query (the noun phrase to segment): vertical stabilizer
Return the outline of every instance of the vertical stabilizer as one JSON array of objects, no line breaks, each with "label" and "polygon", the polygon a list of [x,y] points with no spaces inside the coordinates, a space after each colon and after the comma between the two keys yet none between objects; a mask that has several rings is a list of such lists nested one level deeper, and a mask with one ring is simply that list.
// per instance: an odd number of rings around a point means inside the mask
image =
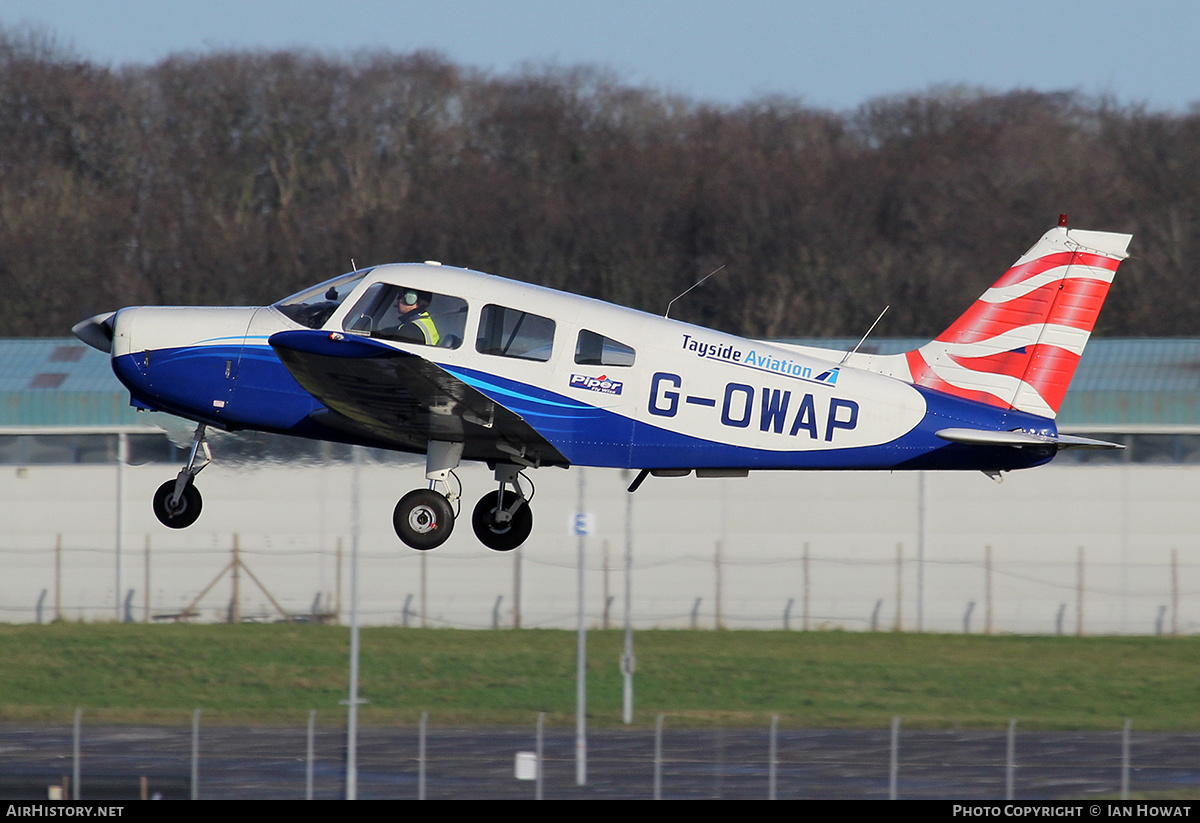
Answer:
[{"label": "vertical stabilizer", "polygon": [[904,355],[914,384],[981,402],[1053,418],[1058,411],[1120,262],[1126,258],[1131,235],[1067,229],[1064,215],[1059,226],[1049,231],[953,324],[932,342]]}]

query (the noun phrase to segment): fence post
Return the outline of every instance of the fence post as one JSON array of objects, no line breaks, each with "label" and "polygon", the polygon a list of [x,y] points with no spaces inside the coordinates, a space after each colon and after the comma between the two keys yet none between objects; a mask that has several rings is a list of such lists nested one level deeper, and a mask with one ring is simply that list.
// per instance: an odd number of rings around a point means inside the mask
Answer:
[{"label": "fence post", "polygon": [[714,562],[715,590],[714,589],[715,611],[714,629],[720,630],[724,628],[723,621],[722,601],[723,597],[722,588],[723,579],[722,574],[723,569],[722,564],[722,540],[715,541]]},{"label": "fence post", "polygon": [[990,544],[985,547],[985,634],[990,635],[993,633],[993,573],[992,548]]},{"label": "fence post", "polygon": [[420,719],[419,732],[418,775],[418,800],[426,800],[426,758],[427,756],[426,745],[428,711],[423,711]]},{"label": "fence post", "polygon": [[82,708],[77,708],[74,715],[73,734],[72,777],[72,800],[80,801],[81,749],[81,720]]},{"label": "fence post", "polygon": [[315,724],[316,710],[310,710],[308,719],[306,744],[306,800],[312,800],[314,796],[314,771],[315,749]]},{"label": "fence post", "polygon": [[806,540],[804,544],[802,568],[803,570],[803,603],[802,628],[805,632],[809,630],[810,604],[810,544]]},{"label": "fence post", "polygon": [[898,746],[900,726],[900,717],[894,715],[891,726],[890,765],[889,796],[890,801],[898,799]]},{"label": "fence post", "polygon": [[664,716],[661,712],[657,714],[655,728],[654,763],[653,794],[654,800],[662,800],[662,770],[663,766],[662,749],[662,741]]},{"label": "fence post", "polygon": [[899,632],[903,631],[902,619],[903,579],[903,548],[902,543],[897,543],[896,548],[896,606],[895,631]]},{"label": "fence post", "polygon": [[1131,719],[1125,718],[1122,734],[1122,755],[1121,778],[1120,799],[1127,802],[1129,798],[1130,749],[1130,741]]},{"label": "fence post", "polygon": [[1078,550],[1077,577],[1077,636],[1083,636],[1084,630],[1084,547],[1080,546]]},{"label": "fence post", "polygon": [[1016,718],[1011,718],[1008,727],[1006,761],[1006,786],[1005,799],[1010,801],[1014,799],[1015,772],[1015,742]]},{"label": "fence post", "polygon": [[544,760],[544,724],[545,712],[539,712],[537,720],[536,745],[536,767],[535,800],[544,800],[543,788]]},{"label": "fence post", "polygon": [[57,623],[62,620],[61,598],[62,590],[62,538],[61,534],[56,534],[55,553],[54,592],[54,619]]},{"label": "fence post", "polygon": [[1172,608],[1171,636],[1176,636],[1178,632],[1179,588],[1178,561],[1178,554],[1177,549],[1172,548],[1171,554]]},{"label": "fence post", "polygon": [[769,745],[769,800],[776,800],[777,776],[777,730],[779,717],[776,713],[771,719]]},{"label": "fence post", "polygon": [[201,710],[197,708],[193,712],[192,733],[191,780],[191,787],[190,796],[192,800],[199,800],[199,729]]}]

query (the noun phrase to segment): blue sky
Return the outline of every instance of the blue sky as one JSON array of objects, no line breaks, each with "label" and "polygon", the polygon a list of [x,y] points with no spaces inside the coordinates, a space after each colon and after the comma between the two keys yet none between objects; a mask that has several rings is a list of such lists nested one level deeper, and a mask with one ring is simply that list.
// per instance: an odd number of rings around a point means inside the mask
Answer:
[{"label": "blue sky", "polygon": [[1113,95],[1120,102],[1182,112],[1200,99],[1200,2],[1089,0],[1005,0],[997,3],[974,0],[847,0],[820,2],[805,0],[441,0],[204,0],[0,0],[0,26],[37,25],[90,59],[111,64],[154,62],[169,54],[223,49],[304,47],[334,54],[381,48],[402,52],[432,48],[459,64],[499,73],[513,72],[524,63],[588,64],[611,68],[621,80],[720,103],[738,103],[765,94],[784,94],[821,108],[850,109],[873,97],[924,91],[934,86],[963,84],[998,91],[1026,88]]}]

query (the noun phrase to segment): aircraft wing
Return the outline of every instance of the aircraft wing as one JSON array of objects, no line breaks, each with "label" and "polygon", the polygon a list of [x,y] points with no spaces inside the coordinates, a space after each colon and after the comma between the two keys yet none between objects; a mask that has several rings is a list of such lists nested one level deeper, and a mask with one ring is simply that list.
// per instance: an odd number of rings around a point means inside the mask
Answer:
[{"label": "aircraft wing", "polygon": [[464,443],[464,458],[479,460],[499,460],[527,465],[566,465],[570,462],[522,417],[429,360],[369,338],[318,331],[296,330],[274,333],[268,341],[298,383],[333,413],[323,412],[313,419],[319,424],[423,453],[430,439]]},{"label": "aircraft wing", "polygon": [[1039,434],[1021,431],[995,431],[954,428],[941,430],[935,433],[939,438],[952,442],[974,445],[1009,446],[1017,448],[1053,446],[1060,450],[1071,448],[1109,449],[1125,449],[1123,445],[1082,437],[1062,434],[1052,435]]}]

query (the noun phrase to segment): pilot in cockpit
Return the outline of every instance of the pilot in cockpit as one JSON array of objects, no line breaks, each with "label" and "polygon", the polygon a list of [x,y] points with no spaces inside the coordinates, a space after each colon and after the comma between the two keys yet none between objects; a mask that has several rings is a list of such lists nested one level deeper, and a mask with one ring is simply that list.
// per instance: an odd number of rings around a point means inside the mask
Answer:
[{"label": "pilot in cockpit", "polygon": [[379,331],[391,339],[431,346],[439,345],[441,336],[435,322],[427,310],[433,298],[429,292],[406,288],[400,288],[396,294],[394,305],[399,323],[395,327]]}]

